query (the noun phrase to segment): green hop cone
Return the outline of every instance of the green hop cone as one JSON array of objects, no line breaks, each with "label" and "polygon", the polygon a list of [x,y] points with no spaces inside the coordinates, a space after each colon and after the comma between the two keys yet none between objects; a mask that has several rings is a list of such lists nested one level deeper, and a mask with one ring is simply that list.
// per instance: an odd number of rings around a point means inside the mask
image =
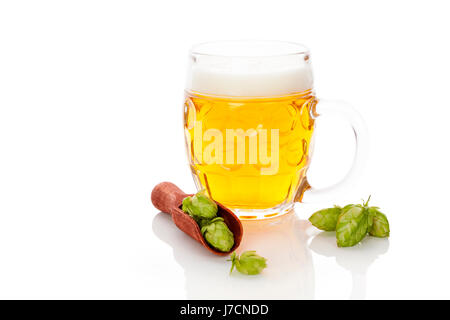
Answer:
[{"label": "green hop cone", "polygon": [[213,247],[223,252],[228,252],[233,247],[234,243],[234,236],[225,223],[223,218],[217,217],[204,224],[201,228],[201,232],[206,241]]},{"label": "green hop cone", "polygon": [[230,272],[230,275],[235,267],[240,273],[248,275],[256,275],[260,273],[263,269],[267,267],[267,262],[266,264],[267,259],[256,254],[256,251],[247,251],[243,253],[239,258],[234,251],[230,258],[231,258],[232,264]]},{"label": "green hop cone", "polygon": [[338,219],[336,227],[336,231],[337,245],[340,247],[348,247],[353,246],[360,242],[366,235],[368,231],[369,225],[369,218],[367,212],[367,207],[360,205],[354,205],[346,207],[348,208],[342,212]]},{"label": "green hop cone", "polygon": [[369,220],[372,222],[369,228],[369,234],[372,236],[383,238],[385,237],[389,237],[390,231],[389,223],[387,218],[384,214],[380,212],[378,207],[369,207],[368,210],[369,216]]},{"label": "green hop cone", "polygon": [[192,198],[194,197],[187,197],[183,199],[182,206],[182,210],[191,216],[197,223],[200,227],[200,228],[210,221],[211,219],[206,218],[202,218],[201,216],[195,214],[196,210],[192,205]]},{"label": "green hop cone", "polygon": [[322,230],[329,231],[336,230],[337,245],[340,247],[348,247],[353,246],[360,242],[368,233],[372,236],[383,238],[389,236],[390,232],[389,223],[386,216],[380,212],[378,207],[367,207],[371,197],[370,197],[361,205],[349,204],[341,208],[337,206],[315,212],[309,219],[314,226]]},{"label": "green hop cone", "polygon": [[201,191],[195,195],[191,197],[187,197],[183,199],[182,206],[182,210],[187,213],[197,221],[201,226],[200,221],[203,219],[209,220],[215,218],[217,215],[218,209],[217,204]]},{"label": "green hop cone", "polygon": [[341,213],[343,209],[337,205],[332,208],[328,208],[320,210],[314,213],[308,220],[316,227],[321,230],[328,231],[332,231],[336,230],[336,226],[338,218]]}]

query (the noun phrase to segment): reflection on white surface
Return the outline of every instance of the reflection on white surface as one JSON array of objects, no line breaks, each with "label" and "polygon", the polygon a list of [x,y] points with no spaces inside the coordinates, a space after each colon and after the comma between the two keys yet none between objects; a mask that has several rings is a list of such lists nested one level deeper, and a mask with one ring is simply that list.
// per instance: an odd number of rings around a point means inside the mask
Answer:
[{"label": "reflection on white surface", "polygon": [[243,241],[236,253],[248,250],[255,250],[261,255],[268,259],[268,266],[261,275],[253,276],[240,275],[236,270],[229,276],[230,262],[224,257],[215,256],[174,226],[169,215],[160,212],[153,220],[153,231],[157,237],[172,247],[175,260],[184,269],[185,279],[186,298],[192,299],[315,299],[315,277],[321,277],[314,272],[312,252],[329,257],[334,256],[339,265],[350,271],[353,277],[353,290],[350,298],[364,298],[365,292],[365,272],[370,265],[378,256],[387,251],[389,243],[383,239],[367,239],[360,246],[345,249],[336,247],[334,233],[318,233],[308,221],[299,219],[294,211],[281,217],[264,221],[243,221],[244,235]]},{"label": "reflection on white surface", "polygon": [[315,236],[310,243],[310,249],[319,254],[328,257],[335,257],[337,264],[351,272],[352,278],[352,291],[350,295],[350,299],[364,299],[366,295],[366,274],[369,267],[379,256],[387,252],[389,245],[389,240],[385,238],[366,237],[359,245],[347,248],[338,248],[336,245],[336,238],[334,232],[322,232]]}]

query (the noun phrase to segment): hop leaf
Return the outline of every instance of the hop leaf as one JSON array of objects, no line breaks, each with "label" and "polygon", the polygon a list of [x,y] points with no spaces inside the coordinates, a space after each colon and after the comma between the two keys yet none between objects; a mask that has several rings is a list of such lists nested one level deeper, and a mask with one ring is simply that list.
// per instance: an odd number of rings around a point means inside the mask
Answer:
[{"label": "hop leaf", "polygon": [[334,206],[336,207],[323,209],[316,212],[309,218],[309,221],[316,227],[321,230],[328,231],[332,231],[336,230],[336,226],[338,218],[342,211],[342,208],[338,206]]},{"label": "hop leaf", "polygon": [[370,220],[372,221],[371,225],[369,229],[369,234],[372,236],[384,238],[382,237],[389,237],[390,231],[389,223],[387,217],[377,209],[380,209],[376,207],[371,207],[368,209]]},{"label": "hop leaf", "polygon": [[202,219],[211,219],[217,216],[218,209],[217,204],[201,191],[195,195],[191,197],[187,197],[183,199],[182,206],[182,210],[187,213],[192,217],[198,222]]},{"label": "hop leaf", "polygon": [[231,258],[232,264],[230,272],[230,275],[235,267],[240,273],[248,275],[256,275],[260,273],[263,269],[267,267],[267,262],[266,264],[267,259],[256,254],[256,251],[247,251],[242,253],[240,257],[233,252],[230,258]]},{"label": "hop leaf", "polygon": [[201,227],[201,232],[206,241],[213,247],[223,252],[228,252],[233,247],[234,243],[234,236],[225,223],[223,218],[217,217],[206,223]]},{"label": "hop leaf", "polygon": [[230,275],[234,269],[234,266],[235,268],[237,262],[239,262],[239,260],[237,256],[236,258],[236,254],[237,253],[233,252],[230,257],[230,258],[231,259],[226,261],[231,261],[232,263],[230,271]]},{"label": "hop leaf", "polygon": [[368,231],[369,220],[368,217],[367,210],[364,206],[358,205],[354,205],[348,207],[339,217],[336,227],[336,231],[337,245],[340,247],[346,247],[353,246],[360,242],[366,235]]}]

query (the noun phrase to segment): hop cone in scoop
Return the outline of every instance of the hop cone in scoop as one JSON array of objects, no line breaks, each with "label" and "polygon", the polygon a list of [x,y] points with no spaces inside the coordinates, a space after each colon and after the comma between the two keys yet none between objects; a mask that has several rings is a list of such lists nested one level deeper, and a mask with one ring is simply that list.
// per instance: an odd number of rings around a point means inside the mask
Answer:
[{"label": "hop cone in scoop", "polygon": [[206,195],[202,192],[200,192],[195,195],[191,197],[187,197],[183,199],[182,206],[182,210],[187,213],[192,217],[201,225],[201,220],[207,220],[215,218],[217,215],[218,209],[217,204]]},{"label": "hop cone in scoop", "polygon": [[201,227],[201,232],[206,241],[213,247],[223,252],[228,252],[233,247],[234,243],[234,238],[233,234],[225,223],[223,218],[217,217],[206,223]]}]

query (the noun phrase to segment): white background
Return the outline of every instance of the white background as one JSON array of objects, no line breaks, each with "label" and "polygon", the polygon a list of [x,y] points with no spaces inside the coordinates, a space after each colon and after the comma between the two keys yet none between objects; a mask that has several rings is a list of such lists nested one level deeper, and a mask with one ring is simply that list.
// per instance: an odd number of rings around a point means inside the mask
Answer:
[{"label": "white background", "polygon": [[[194,1],[1,1],[0,6],[0,298],[343,298],[450,298],[449,215],[449,91],[450,58],[448,4],[444,1]],[[345,100],[355,106],[366,120],[371,139],[369,162],[357,186],[331,201],[312,205],[297,204],[296,213],[274,223],[245,223],[245,239],[240,251],[254,249],[269,259],[269,267],[259,277],[229,276],[226,258],[212,256],[171,224],[169,217],[154,208],[149,199],[153,185],[165,180],[174,182],[187,192],[194,191],[185,153],[181,118],[188,47],[199,42],[222,39],[255,39],[286,40],[304,43],[311,49],[317,96]],[[336,249],[334,234],[319,233],[305,221],[314,210],[336,203],[357,202],[368,197],[388,215],[392,227],[390,240],[369,238],[356,248]],[[352,149],[351,135],[346,125],[324,119],[318,126],[316,151],[310,173],[313,183],[327,186],[343,176],[350,164]]]}]

